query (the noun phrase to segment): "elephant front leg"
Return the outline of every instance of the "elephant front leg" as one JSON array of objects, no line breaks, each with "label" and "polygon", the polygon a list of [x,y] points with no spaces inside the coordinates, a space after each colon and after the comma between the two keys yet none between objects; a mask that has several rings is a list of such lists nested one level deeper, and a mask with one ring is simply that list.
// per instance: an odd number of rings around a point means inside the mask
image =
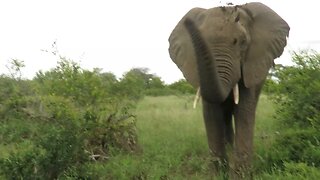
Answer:
[{"label": "elephant front leg", "polygon": [[214,173],[219,173],[220,170],[224,170],[227,166],[227,158],[225,146],[225,128],[224,113],[223,109],[220,104],[215,104],[207,102],[203,99],[203,113],[206,130],[207,134],[208,142],[211,153],[213,157],[213,165]]},{"label": "elephant front leg", "polygon": [[240,179],[244,178],[246,179],[251,176],[251,164],[253,153],[253,147],[254,125],[254,114],[255,113],[250,110],[243,110],[239,109],[234,113],[237,114],[235,117],[241,115],[239,116],[244,116],[240,114],[245,113],[247,117],[246,118],[235,118],[235,145],[234,152],[232,169],[233,173],[235,176],[233,177],[239,177],[233,179]]},{"label": "elephant front leg", "polygon": [[234,139],[234,133],[232,117],[233,113],[233,108],[232,106],[234,105],[228,105],[230,106],[226,106],[224,116],[225,114],[225,137],[226,135],[225,139],[226,143],[230,149],[233,149]]},{"label": "elephant front leg", "polygon": [[258,99],[259,91],[255,91],[242,87],[240,94],[240,102],[235,108],[234,114],[235,118],[235,144],[234,153],[233,164],[231,169],[232,179],[252,179],[252,169],[251,165],[253,156],[253,141],[254,133],[255,115],[257,103]]}]

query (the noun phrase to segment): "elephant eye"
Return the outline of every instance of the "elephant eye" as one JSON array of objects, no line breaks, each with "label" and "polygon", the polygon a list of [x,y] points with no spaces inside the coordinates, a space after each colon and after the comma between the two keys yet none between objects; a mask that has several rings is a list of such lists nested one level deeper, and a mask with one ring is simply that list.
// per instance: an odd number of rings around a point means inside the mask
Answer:
[{"label": "elephant eye", "polygon": [[242,41],[241,39],[240,46],[242,49],[246,49],[247,47],[247,42],[244,38]]},{"label": "elephant eye", "polygon": [[243,39],[240,44],[242,46],[246,45],[246,41],[247,40]]},{"label": "elephant eye", "polygon": [[233,41],[233,45],[236,45],[237,44],[237,40],[236,37]]}]

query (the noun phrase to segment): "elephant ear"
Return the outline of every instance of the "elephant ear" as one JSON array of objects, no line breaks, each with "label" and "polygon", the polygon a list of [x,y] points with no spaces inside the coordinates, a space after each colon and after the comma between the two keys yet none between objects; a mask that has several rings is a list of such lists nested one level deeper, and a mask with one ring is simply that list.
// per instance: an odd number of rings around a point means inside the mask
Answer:
[{"label": "elephant ear", "polygon": [[286,45],[286,39],[289,35],[290,27],[278,14],[268,7],[261,3],[249,3],[240,7],[245,10],[252,20],[249,24],[249,29],[251,37],[251,42],[248,49],[246,58],[242,66],[242,72],[245,86],[248,88],[261,83],[265,80],[269,70],[274,63],[274,59],[280,56],[283,52],[284,48]]},{"label": "elephant ear", "polygon": [[205,9],[199,8],[193,8],[181,19],[172,32],[169,38],[169,53],[172,60],[178,67],[181,71],[188,82],[195,88],[199,87],[199,78],[197,69],[196,58],[191,39],[184,25],[185,18],[189,18],[199,26],[203,22],[205,17],[204,13]]}]

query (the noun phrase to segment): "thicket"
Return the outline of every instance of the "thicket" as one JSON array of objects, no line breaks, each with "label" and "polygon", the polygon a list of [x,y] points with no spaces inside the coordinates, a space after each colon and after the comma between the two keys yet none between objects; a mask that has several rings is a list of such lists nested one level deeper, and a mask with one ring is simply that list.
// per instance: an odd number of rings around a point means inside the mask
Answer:
[{"label": "thicket", "polygon": [[274,101],[276,105],[276,113],[275,117],[277,120],[278,129],[275,141],[266,157],[265,162],[262,166],[270,170],[278,169],[287,170],[288,166],[296,173],[300,172],[309,173],[308,169],[320,168],[320,88],[320,54],[313,51],[302,51],[292,53],[292,58],[294,65],[290,66],[276,66],[268,83],[264,89]]},{"label": "thicket", "polygon": [[129,91],[124,88],[129,83],[126,76],[120,82],[110,73],[101,73],[99,69],[91,71],[82,69],[78,64],[65,58],[61,57],[56,67],[48,72],[39,72],[33,80],[23,80],[17,71],[23,67],[23,63],[16,60],[12,62],[11,76],[1,75],[0,80],[0,146],[4,150],[0,160],[0,174],[7,179],[35,179],[84,178],[90,173],[86,171],[85,165],[94,161],[107,161],[114,151],[134,152],[138,149],[135,125],[136,118],[133,112],[136,102],[140,97],[139,92]]}]

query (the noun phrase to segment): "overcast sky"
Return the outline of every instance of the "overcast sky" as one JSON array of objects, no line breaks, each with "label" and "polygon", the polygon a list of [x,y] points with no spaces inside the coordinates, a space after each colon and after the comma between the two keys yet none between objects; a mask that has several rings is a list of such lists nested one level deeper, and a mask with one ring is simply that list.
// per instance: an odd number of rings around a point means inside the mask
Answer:
[{"label": "overcast sky", "polygon": [[[185,13],[194,7],[210,8],[219,5],[225,5],[228,1],[238,5],[249,1],[192,0],[160,0],[156,1],[148,0],[120,0],[112,1],[106,0],[100,1],[92,0],[88,1],[74,0],[56,0],[52,1],[46,0],[9,0],[0,2],[0,73],[7,73],[5,66],[12,57],[24,61],[26,66],[23,71],[24,77],[32,78],[37,71],[54,68],[58,59],[52,55],[41,50],[51,50],[52,43],[56,41],[60,54],[80,63],[81,67],[88,69],[96,67],[115,73],[119,77],[133,67],[148,67],[151,73],[155,73],[162,78],[165,82],[170,83],[182,78],[182,74],[170,58],[168,52],[168,38],[172,30]],[[295,1],[281,0],[268,0],[263,2],[277,12],[281,17],[287,21],[291,28],[288,44],[283,55],[276,63],[290,64],[290,56],[288,52],[299,49],[310,48],[320,51],[320,34],[319,7],[320,1],[314,0]]]}]

